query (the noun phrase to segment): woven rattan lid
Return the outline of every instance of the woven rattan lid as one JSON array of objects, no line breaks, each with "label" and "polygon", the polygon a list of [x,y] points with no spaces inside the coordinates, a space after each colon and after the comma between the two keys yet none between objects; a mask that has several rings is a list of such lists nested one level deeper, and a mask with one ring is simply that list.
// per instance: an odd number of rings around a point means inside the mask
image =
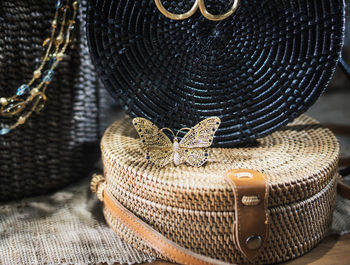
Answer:
[{"label": "woven rattan lid", "polygon": [[303,115],[285,128],[259,140],[257,146],[246,148],[211,148],[208,161],[203,167],[197,168],[182,164],[176,167],[172,164],[160,169],[153,166],[144,158],[144,154],[140,148],[138,137],[129,117],[116,122],[106,131],[101,144],[105,175],[109,187],[114,195],[126,198],[130,196],[137,196],[147,200],[186,209],[217,210],[232,210],[233,202],[233,193],[223,177],[228,170],[239,168],[252,169],[264,173],[267,177],[270,184],[270,192],[269,203],[270,207],[289,203],[305,199],[315,194],[324,188],[330,181],[336,172],[339,153],[339,145],[334,135],[314,120]]},{"label": "woven rattan lid", "polygon": [[[308,109],[324,91],[336,67],[343,41],[344,23],[344,0],[260,0],[240,1],[236,14],[224,20],[216,22],[208,20],[198,11],[191,18],[181,21],[170,20],[159,12],[153,0],[140,1],[130,0],[91,0],[88,15],[88,30],[89,44],[93,61],[105,86],[131,116],[140,116],[150,120],[160,127],[168,127],[174,130],[196,124],[203,119],[212,116],[218,116],[223,122],[215,136],[213,146],[220,147],[236,146],[266,135],[280,128]],[[161,0],[165,7],[171,12],[182,13],[190,9],[194,0]],[[208,9],[213,14],[223,13],[233,1],[225,0],[204,0]]]}]

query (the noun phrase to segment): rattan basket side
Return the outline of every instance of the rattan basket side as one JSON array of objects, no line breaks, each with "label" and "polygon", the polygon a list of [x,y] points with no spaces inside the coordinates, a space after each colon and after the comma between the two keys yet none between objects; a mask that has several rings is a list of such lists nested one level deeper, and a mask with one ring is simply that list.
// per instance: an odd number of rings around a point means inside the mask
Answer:
[{"label": "rattan basket side", "polygon": [[[197,168],[183,164],[179,166],[169,165],[163,168],[153,167],[145,158],[130,119],[126,118],[116,122],[106,131],[101,144],[105,180],[103,187],[119,202],[130,211],[163,235],[181,246],[203,255],[235,264],[244,264],[249,263],[234,242],[235,198],[232,189],[225,180],[226,171],[239,168],[251,169],[264,173],[269,187],[268,207],[269,225],[269,236],[263,250],[255,263],[273,263],[285,261],[299,256],[312,249],[326,234],[331,223],[336,194],[336,183],[339,177],[337,170],[339,155],[339,145],[335,136],[327,129],[311,118],[303,115],[283,129],[259,140],[258,144],[250,147],[234,148],[211,148],[208,162],[202,167]],[[150,248],[125,227],[106,206],[103,212],[108,223],[120,237],[142,251],[163,258],[160,254]]]},{"label": "rattan basket side", "polygon": [[[124,194],[116,197],[123,205],[166,237],[180,245],[193,251],[213,258],[236,264],[250,264],[243,256],[234,243],[232,230],[234,225],[234,212],[198,211],[183,209],[155,203],[136,196],[130,192],[128,195]],[[301,256],[310,250],[325,237],[331,224],[336,194],[336,181],[339,175],[334,175],[330,183],[321,191],[308,199],[283,206],[277,206],[269,209],[270,225],[269,239],[262,253],[255,262],[264,264],[282,262]],[[137,237],[113,216],[106,206],[104,212],[105,219],[109,225],[121,238],[141,251],[163,259],[167,259],[145,244],[142,239]]]},{"label": "rattan basket side", "polygon": [[232,211],[233,194],[229,186],[222,178],[227,171],[233,168],[248,168],[263,172],[268,178],[270,185],[269,207],[273,207],[290,203],[308,198],[322,190],[329,182],[336,172],[339,154],[339,146],[336,138],[329,130],[324,128],[316,121],[306,116],[302,116],[284,129],[259,140],[258,145],[244,148],[211,148],[210,156],[208,162],[204,167],[196,168],[181,165],[177,167],[171,165],[161,169],[154,168],[145,160],[135,131],[129,119],[125,119],[114,124],[106,131],[101,143],[102,155],[105,171],[105,177],[111,188],[111,192],[116,196],[122,194],[126,191],[131,191],[141,198],[163,204],[195,210]]}]

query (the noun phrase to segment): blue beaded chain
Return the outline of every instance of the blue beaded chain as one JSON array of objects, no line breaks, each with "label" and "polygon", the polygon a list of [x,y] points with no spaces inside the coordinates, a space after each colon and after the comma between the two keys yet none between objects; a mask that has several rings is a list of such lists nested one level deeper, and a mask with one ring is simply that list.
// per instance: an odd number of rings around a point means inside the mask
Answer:
[{"label": "blue beaded chain", "polygon": [[54,5],[56,10],[54,18],[51,25],[52,29],[50,37],[45,39],[42,45],[46,50],[40,66],[34,71],[32,79],[26,84],[19,86],[14,96],[8,98],[2,97],[0,99],[0,117],[6,118],[10,120],[15,120],[14,123],[3,126],[0,127],[0,135],[5,135],[9,133],[17,127],[25,123],[30,116],[35,112],[39,113],[44,106],[47,98],[45,93],[49,85],[52,81],[55,73],[55,69],[63,59],[66,51],[73,38],[78,8],[78,1],[64,0],[56,0]]}]

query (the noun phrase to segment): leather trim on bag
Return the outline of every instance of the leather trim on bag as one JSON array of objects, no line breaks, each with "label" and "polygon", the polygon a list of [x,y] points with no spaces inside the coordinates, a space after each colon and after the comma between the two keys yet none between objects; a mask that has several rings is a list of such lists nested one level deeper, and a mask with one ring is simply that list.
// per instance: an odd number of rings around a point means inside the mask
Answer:
[{"label": "leather trim on bag", "polygon": [[110,192],[106,188],[103,193],[104,201],[105,205],[114,216],[125,226],[129,229],[149,246],[158,252],[176,262],[181,264],[188,265],[231,265],[225,262],[213,259],[193,252],[180,246],[166,238],[147,224],[140,219],[131,212],[124,207],[120,202],[116,200]]},{"label": "leather trim on bag", "polygon": [[[269,226],[268,219],[268,212],[267,208],[268,204],[268,199],[269,187],[266,179],[264,175],[256,171],[245,169],[235,169],[227,172],[226,177],[227,182],[229,183],[233,190],[235,198],[235,215],[234,240],[241,252],[251,263],[260,253],[268,239]],[[260,201],[258,203],[247,205],[241,200],[245,197],[257,197]]]}]

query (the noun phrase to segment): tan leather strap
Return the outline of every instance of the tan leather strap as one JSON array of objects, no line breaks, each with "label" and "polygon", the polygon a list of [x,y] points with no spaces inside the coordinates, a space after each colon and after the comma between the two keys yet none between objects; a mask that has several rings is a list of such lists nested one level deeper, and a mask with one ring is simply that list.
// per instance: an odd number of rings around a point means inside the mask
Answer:
[{"label": "tan leather strap", "polygon": [[[259,253],[263,245],[267,238],[268,232],[267,202],[268,192],[268,187],[265,179],[263,175],[257,172],[250,170],[236,170],[228,172],[226,177],[234,191],[236,217],[234,231],[236,231],[233,236],[243,254],[250,260],[254,259]],[[104,201],[105,207],[125,226],[129,229],[149,246],[165,256],[178,263],[187,265],[231,265],[222,261],[213,259],[193,252],[178,245],[162,235],[140,219],[127,209],[118,201],[114,197],[108,190],[106,184],[101,182],[101,178],[97,175],[93,177],[92,185],[92,189],[96,194],[100,194],[100,199]],[[244,196],[256,196],[260,201],[253,201],[249,206],[242,204],[242,200]],[[248,180],[246,177],[248,173],[252,177]]]},{"label": "tan leather strap", "polygon": [[103,200],[105,205],[108,209],[118,220],[120,222],[129,229],[149,246],[158,252],[176,262],[181,264],[188,265],[230,265],[230,264],[201,255],[193,252],[180,246],[166,238],[140,219],[127,209],[111,195],[108,189],[104,189],[103,194]]},{"label": "tan leather strap", "polygon": [[268,220],[268,195],[269,189],[267,181],[264,175],[256,171],[244,169],[236,169],[234,170],[230,170],[226,175],[226,179],[233,189],[235,198],[235,223],[234,236],[235,242],[241,251],[251,263],[259,254],[268,238],[269,227]]}]

